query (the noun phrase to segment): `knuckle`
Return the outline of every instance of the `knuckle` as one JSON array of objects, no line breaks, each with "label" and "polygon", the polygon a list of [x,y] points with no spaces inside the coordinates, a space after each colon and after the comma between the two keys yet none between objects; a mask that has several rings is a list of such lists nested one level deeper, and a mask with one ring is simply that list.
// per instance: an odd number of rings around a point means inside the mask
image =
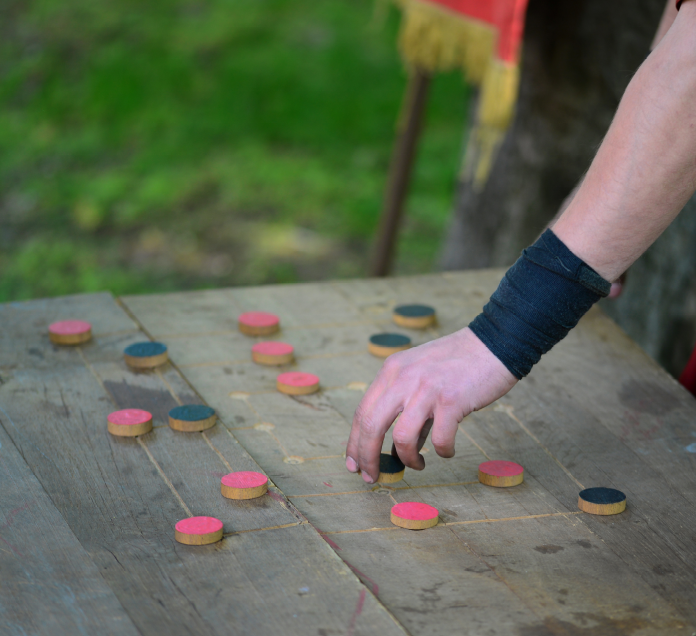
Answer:
[{"label": "knuckle", "polygon": [[404,447],[411,445],[411,440],[408,431],[395,429],[392,433],[392,438],[394,442],[397,446]]},{"label": "knuckle", "polygon": [[445,389],[441,390],[438,398],[438,402],[440,406],[448,409],[457,406],[459,400],[459,396],[458,392],[452,389]]},{"label": "knuckle", "polygon": [[440,450],[449,450],[453,446],[452,441],[448,436],[443,436],[442,434],[434,433],[431,436],[431,442],[434,447],[438,452],[438,455]]},{"label": "knuckle", "polygon": [[384,361],[382,369],[383,372],[389,375],[397,375],[401,369],[401,365],[396,356],[396,354],[390,356]]},{"label": "knuckle", "polygon": [[362,403],[358,405],[354,414],[354,423],[360,425],[365,418],[365,408]]},{"label": "knuckle", "polygon": [[361,434],[363,434],[367,437],[375,437],[378,433],[378,426],[375,420],[369,415],[365,415],[361,420],[360,426]]}]

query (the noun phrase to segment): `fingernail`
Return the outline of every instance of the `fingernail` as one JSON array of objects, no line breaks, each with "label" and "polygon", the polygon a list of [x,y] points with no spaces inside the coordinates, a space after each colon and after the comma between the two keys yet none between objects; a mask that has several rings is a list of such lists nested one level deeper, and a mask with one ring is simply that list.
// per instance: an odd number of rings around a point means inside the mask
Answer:
[{"label": "fingernail", "polygon": [[353,458],[349,457],[346,457],[346,467],[350,472],[354,473],[358,471],[358,465]]},{"label": "fingernail", "polygon": [[363,479],[366,483],[370,484],[374,483],[374,481],[367,473],[363,471],[362,474]]}]

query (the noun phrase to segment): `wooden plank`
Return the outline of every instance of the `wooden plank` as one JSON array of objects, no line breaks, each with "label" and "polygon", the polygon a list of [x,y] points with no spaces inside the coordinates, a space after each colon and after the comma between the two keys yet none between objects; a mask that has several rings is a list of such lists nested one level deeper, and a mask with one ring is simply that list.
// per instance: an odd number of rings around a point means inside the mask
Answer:
[{"label": "wooden plank", "polygon": [[678,609],[684,619],[694,623],[694,603],[696,584],[688,543],[692,533],[691,504],[686,504],[681,494],[666,485],[659,475],[643,464],[639,456],[629,452],[603,431],[601,425],[586,415],[580,402],[565,405],[558,394],[554,400],[558,410],[547,403],[541,408],[535,407],[528,386],[526,392],[518,391],[512,394],[515,415],[539,441],[534,440],[518,423],[504,413],[479,414],[479,420],[485,415],[491,423],[495,420],[495,433],[468,423],[470,433],[481,446],[497,444],[508,454],[524,466],[526,471],[567,508],[574,510],[581,487],[562,471],[561,464],[583,486],[601,485],[618,488],[626,493],[630,503],[626,512],[616,517],[596,517],[582,514],[582,521],[625,562],[636,578],[640,577]]},{"label": "wooden plank", "polygon": [[74,318],[88,321],[92,324],[93,341],[82,346],[86,351],[95,347],[94,343],[110,334],[132,333],[137,329],[132,320],[122,312],[109,292],[0,304],[0,322],[4,327],[0,332],[0,350],[2,354],[0,361],[0,368],[45,368],[83,364],[75,347],[61,347],[51,343],[48,336],[48,326],[55,321]]},{"label": "wooden plank", "polygon": [[[488,634],[492,636],[524,633],[519,626],[537,623],[534,613],[518,598],[485,562],[466,545],[466,539],[461,539],[448,528],[441,526],[426,531],[416,532],[399,529],[387,532],[333,534],[326,536],[343,560],[354,570],[411,634],[425,634],[437,636]],[[554,632],[535,632],[541,634]]]},{"label": "wooden plank", "polygon": [[195,334],[222,331],[229,332],[237,329],[237,318],[241,310],[233,298],[229,290],[203,290],[199,291],[152,295],[124,296],[119,299],[131,313],[137,315],[139,321],[153,338],[158,339],[166,335],[185,334]]},{"label": "wooden plank", "polygon": [[[660,634],[692,619],[686,604],[694,604],[693,563],[681,553],[688,549],[688,528],[693,527],[690,475],[677,488],[678,476],[669,470],[671,454],[682,469],[691,471],[693,407],[665,408],[675,395],[664,377],[654,377],[649,363],[624,342],[607,353],[606,340],[618,337],[593,311],[575,332],[499,405],[513,411],[490,409],[471,416],[462,425],[455,459],[441,460],[426,443],[426,471],[409,471],[400,486],[374,488],[343,469],[344,436],[362,391],[378,372],[382,362],[350,348],[371,329],[390,329],[392,306],[404,302],[423,302],[435,306],[441,319],[436,329],[414,333],[416,344],[463,327],[475,316],[503,273],[496,270],[379,281],[356,281],[224,291],[208,295],[199,316],[194,308],[180,309],[187,296],[153,298],[137,306],[149,324],[157,324],[160,312],[179,317],[168,322],[175,359],[185,360],[184,372],[203,398],[220,412],[224,423],[309,520],[337,544],[346,544],[338,553],[349,563],[355,558],[367,584],[385,574],[386,604],[414,634],[442,626],[442,633],[462,632],[461,624],[475,634],[483,624],[493,633],[614,633]],[[275,372],[242,361],[254,339],[239,338],[226,315],[234,305],[234,311],[257,309],[278,312],[285,327],[277,339],[298,338],[298,369],[319,374],[323,392],[297,401],[275,393]],[[629,511],[617,518],[600,519],[574,513],[580,484],[600,476],[609,485],[621,484],[620,471],[625,481],[642,470],[641,488],[654,491],[637,497],[628,485]],[[391,504],[405,499],[430,502],[440,507],[445,524],[423,534],[390,529],[365,533],[375,527],[388,528]],[[475,483],[477,464],[487,457],[520,461],[527,471],[526,483],[511,490],[490,489]],[[486,571],[496,582],[488,599],[474,594],[469,570],[442,582],[436,572],[447,571],[466,554],[496,561]],[[477,601],[464,608],[452,607],[455,587]],[[439,551],[428,545],[434,535],[458,538],[444,540],[450,550]],[[611,582],[592,591],[596,571]],[[306,459],[297,465],[286,461],[292,453]],[[649,395],[648,407],[640,406],[642,392]],[[680,497],[689,504],[674,514]],[[643,611],[629,604],[631,596],[638,599]],[[315,323],[303,330],[308,314]],[[525,588],[525,566],[532,574]],[[467,540],[476,536],[476,551]],[[624,590],[613,590],[629,578]],[[641,464],[632,456],[647,455]],[[338,489],[355,492],[337,496]]]},{"label": "wooden plank", "polygon": [[281,624],[285,633],[303,634],[346,630],[368,620],[389,635],[404,632],[360,585],[312,529],[301,526],[233,536],[219,545],[200,547],[182,546],[173,541],[173,523],[186,515],[178,498],[160,477],[161,467],[155,466],[136,440],[110,437],[103,424],[111,405],[101,399],[101,387],[87,369],[72,368],[62,372],[17,371],[0,389],[0,398],[14,423],[10,435],[141,633],[150,634],[181,634],[210,632],[276,634]]},{"label": "wooden plank", "polygon": [[[167,375],[168,387],[160,374],[137,374],[124,369],[114,363],[103,363],[93,366],[100,379],[113,398],[118,408],[141,408],[159,415],[152,420],[160,425],[142,438],[152,456],[172,484],[194,516],[212,516],[222,520],[226,533],[297,523],[302,520],[285,505],[282,496],[266,496],[246,501],[233,501],[223,498],[220,492],[220,478],[229,472],[241,470],[259,471],[259,467],[220,424],[204,433],[185,433],[172,430],[168,425],[167,412],[184,400],[178,399],[179,394],[170,392],[173,384],[181,391],[190,391],[188,385],[175,383],[178,377],[172,370]],[[201,403],[196,395],[182,394],[187,403]],[[146,380],[149,386],[142,386]]]},{"label": "wooden plank", "polygon": [[353,322],[362,318],[353,305],[341,294],[331,286],[324,283],[303,283],[290,285],[273,285],[258,287],[235,288],[231,293],[242,311],[265,311],[279,315],[281,322],[281,328],[329,325],[340,323]]},{"label": "wooden plank", "polygon": [[[302,363],[305,358],[317,356],[331,356],[363,354],[366,350],[369,337],[379,330],[373,323],[357,323],[357,324],[326,327],[306,328],[299,327],[283,329],[282,332],[265,337],[249,337],[237,331],[225,333],[190,335],[165,338],[170,350],[170,356],[179,367],[201,364],[207,365],[244,364],[251,363],[251,348],[256,342],[268,340],[287,342],[295,348],[295,356],[298,364]],[[294,366],[284,365],[283,370]]]},{"label": "wooden plank", "polygon": [[532,610],[537,618],[535,623],[517,626],[520,634],[562,634],[585,633],[608,634],[642,634],[690,633],[692,626],[670,604],[659,597],[651,586],[634,576],[629,565],[609,548],[576,516],[556,516],[517,521],[451,526],[452,531],[497,574],[524,604]]},{"label": "wooden plank", "polygon": [[3,633],[48,635],[105,633],[134,636],[139,633],[94,564],[23,459],[4,429],[16,426],[0,409],[0,552],[0,622]]},{"label": "wooden plank", "polygon": [[444,634],[583,634],[657,634],[689,632],[671,607],[656,596],[649,586],[634,578],[624,563],[581,523],[563,516],[511,521],[488,522],[464,525],[440,526],[424,532],[401,530],[330,534],[326,536],[344,560],[377,592],[378,596],[411,633]]}]

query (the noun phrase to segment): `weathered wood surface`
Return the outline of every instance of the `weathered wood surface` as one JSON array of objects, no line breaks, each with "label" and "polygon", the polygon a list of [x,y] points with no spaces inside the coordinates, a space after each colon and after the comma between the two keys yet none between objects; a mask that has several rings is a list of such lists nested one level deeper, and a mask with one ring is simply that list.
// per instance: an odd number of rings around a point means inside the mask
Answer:
[{"label": "weathered wood surface", "polygon": [[[370,486],[344,469],[344,453],[354,409],[382,362],[366,353],[367,336],[385,330],[406,333],[418,344],[467,325],[496,285],[500,270],[406,278],[237,289],[123,298],[119,307],[109,296],[79,297],[81,311],[91,311],[96,341],[78,349],[58,349],[49,343],[43,326],[71,305],[63,299],[0,306],[9,355],[0,357],[0,437],[14,448],[16,483],[30,481],[43,490],[42,516],[59,522],[57,541],[79,555],[65,572],[45,575],[56,584],[98,571],[100,580],[81,601],[88,616],[93,602],[112,609],[98,618],[107,633],[236,634],[428,634],[607,635],[693,634],[696,623],[696,402],[597,309],[506,398],[461,422],[456,457],[444,461],[425,443],[426,469],[389,486]],[[279,368],[317,372],[323,386],[318,394],[294,398],[276,393],[275,378],[280,370],[252,364],[249,347],[258,340],[237,332],[236,316],[246,310],[273,311],[281,317],[281,332],[271,337],[295,345],[296,363]],[[50,609],[24,625],[37,602],[23,595],[15,557],[0,547],[0,609],[14,603],[14,620],[29,633],[70,633],[75,611],[48,585]],[[193,548],[173,542],[173,523],[190,513],[218,516],[226,528],[221,544]],[[219,496],[219,477],[227,471],[264,470],[272,481],[269,497],[232,503]],[[169,345],[172,364],[154,373],[133,373],[121,362],[122,347],[147,335]],[[612,518],[593,517],[576,510],[579,489],[599,485],[621,488],[628,496],[628,511]],[[139,407],[153,411],[155,429],[138,440],[113,438],[105,431],[105,414],[117,407]],[[177,433],[166,426],[168,410],[179,403],[204,402],[217,409],[220,423],[202,434]],[[420,533],[390,525],[390,506],[408,500],[427,502],[441,510],[439,526]],[[477,483],[477,465],[486,459],[510,459],[525,466],[525,483],[510,489],[493,489]],[[439,324],[423,333],[395,328],[390,318],[393,305],[417,301],[437,307]],[[51,538],[39,534],[40,550],[24,564],[31,571],[46,571]],[[12,489],[0,501],[16,508],[24,503]]]},{"label": "weathered wood surface", "polygon": [[[0,548],[0,633],[19,634],[301,634],[369,634],[374,628],[387,634],[404,634],[399,625],[278,490],[248,503],[225,500],[220,495],[219,477],[231,469],[260,469],[222,424],[204,433],[178,434],[165,425],[167,410],[181,401],[198,400],[193,390],[171,366],[154,373],[137,374],[128,370],[108,337],[103,351],[99,336],[89,346],[61,350],[49,344],[44,328],[57,312],[50,310],[51,301],[37,302],[38,316],[32,316],[31,303],[0,306],[0,316],[12,355],[0,359],[0,406],[2,469],[6,467],[5,452],[14,451],[10,488],[3,479],[0,495],[5,519],[0,536],[23,554]],[[201,547],[182,546],[174,541],[174,523],[190,514],[218,515],[225,523],[225,537],[220,544]],[[107,413],[123,406],[153,410],[155,430],[138,439],[110,437],[105,426]],[[94,304],[110,303],[110,312],[128,325],[127,341],[145,337],[112,299],[98,296]],[[46,501],[24,512],[18,488],[21,482],[25,497]],[[34,365],[28,347],[41,349],[41,365]]]},{"label": "weathered wood surface", "polygon": [[[693,569],[696,486],[696,445],[696,403],[597,310],[506,398],[461,423],[456,458],[443,461],[427,442],[425,471],[407,471],[404,481],[390,486],[369,486],[345,471],[343,456],[354,409],[382,363],[366,354],[367,336],[384,330],[408,333],[416,344],[466,326],[496,285],[500,270],[401,279],[341,282],[205,292],[206,306],[199,317],[190,306],[183,312],[187,295],[126,298],[124,302],[148,332],[170,344],[174,361],[205,401],[224,413],[224,423],[284,493],[410,633],[613,634],[692,633],[696,624],[696,576]],[[252,340],[236,332],[234,314],[255,309],[278,313],[282,330],[274,338],[294,344],[298,360],[285,368],[318,373],[323,384],[320,394],[293,399],[277,394],[273,384],[278,371],[254,365],[249,357]],[[629,511],[617,517],[595,518],[577,511],[577,495],[582,486],[616,486],[628,493]],[[435,529],[415,534],[389,524],[390,506],[404,500],[423,501],[439,507],[442,521]],[[525,483],[509,490],[488,488],[477,482],[477,464],[488,458],[516,460],[526,467]],[[438,312],[438,326],[422,333],[396,328],[389,317],[395,304],[415,301],[434,305]],[[216,314],[214,307],[225,307],[226,316]]]}]

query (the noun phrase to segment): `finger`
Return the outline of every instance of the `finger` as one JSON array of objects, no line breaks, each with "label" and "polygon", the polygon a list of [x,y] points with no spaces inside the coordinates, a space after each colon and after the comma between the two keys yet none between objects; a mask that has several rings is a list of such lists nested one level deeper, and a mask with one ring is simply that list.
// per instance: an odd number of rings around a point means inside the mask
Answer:
[{"label": "finger", "polygon": [[455,454],[455,439],[458,428],[459,422],[463,419],[459,410],[439,408],[436,407],[431,436],[431,441],[436,452],[440,456],[446,458],[452,458]]},{"label": "finger", "polygon": [[[423,447],[433,425],[434,420],[430,417],[425,423],[420,433],[417,444],[417,450],[420,451]],[[397,458],[401,461],[396,448],[396,446],[393,442],[391,452],[392,456]]]},{"label": "finger", "polygon": [[425,466],[425,460],[419,453],[422,444],[418,446],[424,428],[431,415],[431,410],[420,404],[413,405],[413,401],[405,408],[394,428],[392,435],[398,456],[405,465],[416,470],[422,470]]},{"label": "finger", "polygon": [[346,468],[351,472],[356,472],[359,470],[358,456],[360,433],[360,426],[363,414],[371,411],[373,404],[377,401],[384,391],[384,387],[386,383],[379,374],[370,386],[364,395],[354,414],[348,442],[346,449]]},{"label": "finger", "polygon": [[360,435],[358,445],[358,462],[364,480],[368,483],[374,483],[379,475],[379,459],[385,434],[398,414],[402,407],[402,399],[392,390],[383,394],[378,401],[374,403],[371,409],[361,414],[360,425]]},{"label": "finger", "polygon": [[418,451],[420,451],[425,443],[434,423],[434,418],[429,418],[425,423],[421,431],[418,441],[417,446]]}]

